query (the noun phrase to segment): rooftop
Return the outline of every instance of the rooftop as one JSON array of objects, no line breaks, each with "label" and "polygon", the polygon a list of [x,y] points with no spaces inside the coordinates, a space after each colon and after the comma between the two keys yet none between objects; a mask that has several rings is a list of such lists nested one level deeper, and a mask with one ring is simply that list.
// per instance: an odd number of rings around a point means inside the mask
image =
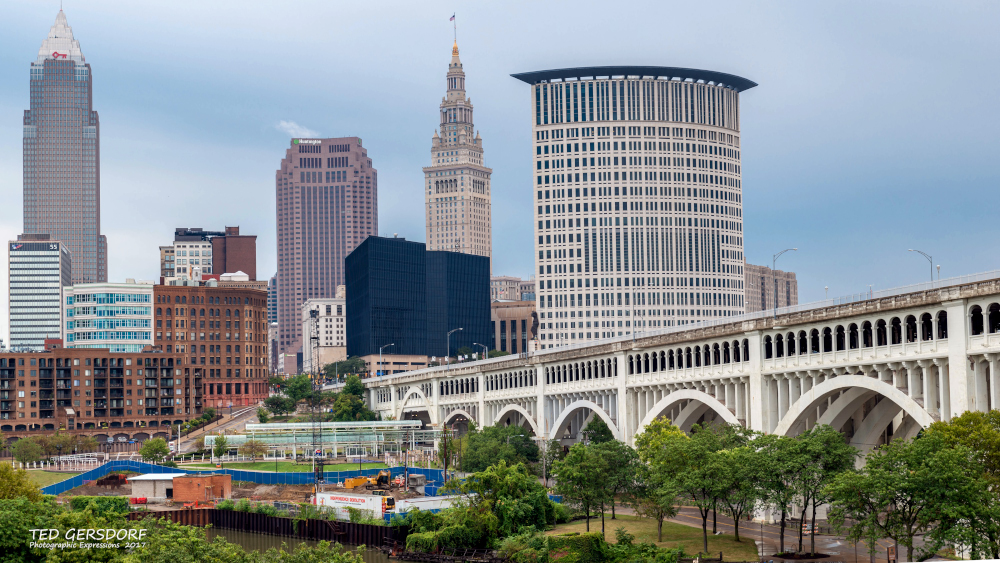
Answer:
[{"label": "rooftop", "polygon": [[171,480],[176,477],[183,477],[189,475],[185,473],[151,473],[137,476],[129,477],[127,481],[144,481],[167,480]]},{"label": "rooftop", "polygon": [[758,85],[753,81],[731,74],[713,71],[675,67],[653,66],[596,66],[536,71],[514,74],[510,76],[529,84],[534,84],[559,81],[625,77],[654,78],[709,83],[734,89],[739,93]]}]

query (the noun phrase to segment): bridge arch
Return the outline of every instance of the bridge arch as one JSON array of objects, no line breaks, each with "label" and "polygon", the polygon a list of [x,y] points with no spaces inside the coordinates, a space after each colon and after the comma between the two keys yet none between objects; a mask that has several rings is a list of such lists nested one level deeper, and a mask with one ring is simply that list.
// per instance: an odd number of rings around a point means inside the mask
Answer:
[{"label": "bridge arch", "polygon": [[469,421],[478,423],[478,420],[470,414],[464,409],[456,409],[443,418],[441,422],[443,424],[447,424],[449,420],[458,415],[464,415]]},{"label": "bridge arch", "polygon": [[[437,415],[430,402],[418,385],[411,385],[407,392],[399,403],[395,413],[397,420],[402,420],[402,416],[405,412],[420,411],[424,411],[428,412],[431,424],[437,424]],[[407,406],[406,403],[411,396],[418,396],[424,401],[424,405],[415,405]]]},{"label": "bridge arch", "polygon": [[[855,375],[841,375],[827,380],[807,391],[789,407],[788,411],[780,420],[773,433],[780,435],[788,435],[807,413],[813,412],[817,404],[837,392],[846,390],[848,393],[834,401],[819,420],[825,420],[834,425],[838,420],[845,421],[848,415],[857,409],[858,401],[866,395],[880,394],[886,399],[878,404],[890,402],[896,406],[893,416],[902,410],[921,427],[925,428],[935,421],[933,417],[915,401],[891,384],[872,377],[853,374]],[[873,413],[869,413],[865,420],[869,420]],[[892,410],[892,407],[883,407],[884,410]],[[853,389],[866,391],[849,392]]]},{"label": "bridge arch", "polygon": [[553,431],[550,435],[551,439],[556,439],[555,437],[561,436],[570,420],[570,416],[580,409],[584,408],[589,409],[602,418],[614,435],[615,439],[621,440],[622,436],[617,426],[605,410],[595,403],[589,400],[585,400],[581,399],[573,402],[563,409],[553,425]]},{"label": "bridge arch", "polygon": [[656,418],[662,415],[677,403],[686,400],[691,402],[672,423],[687,432],[706,410],[711,409],[726,422],[732,424],[740,424],[740,422],[732,412],[716,398],[702,391],[691,389],[683,389],[670,393],[655,404],[641,421],[635,433],[639,433]]},{"label": "bridge arch", "polygon": [[527,410],[520,406],[515,404],[508,404],[498,413],[493,423],[495,425],[504,418],[504,416],[512,412],[520,413],[528,422],[535,436],[540,436],[540,434],[536,423],[532,416],[527,411]]}]

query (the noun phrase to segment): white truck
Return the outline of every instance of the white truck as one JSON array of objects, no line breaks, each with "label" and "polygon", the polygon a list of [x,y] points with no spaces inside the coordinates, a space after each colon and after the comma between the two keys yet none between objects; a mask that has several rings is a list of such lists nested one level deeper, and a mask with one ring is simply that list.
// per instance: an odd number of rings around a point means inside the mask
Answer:
[{"label": "white truck", "polygon": [[389,506],[393,501],[392,497],[373,495],[359,495],[334,492],[319,492],[313,498],[312,504],[322,507],[326,507],[334,511],[336,518],[343,520],[350,520],[350,514],[348,508],[355,508],[363,511],[363,518],[382,518],[386,511],[391,511],[393,507]]}]

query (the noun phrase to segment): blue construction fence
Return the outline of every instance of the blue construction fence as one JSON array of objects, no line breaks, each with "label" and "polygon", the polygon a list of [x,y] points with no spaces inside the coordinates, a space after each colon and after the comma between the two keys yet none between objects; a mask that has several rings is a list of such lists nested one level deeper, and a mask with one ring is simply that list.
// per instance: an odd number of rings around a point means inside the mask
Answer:
[{"label": "blue construction fence", "polygon": [[[207,469],[193,470],[181,468],[174,468],[130,460],[115,460],[98,467],[65,480],[42,488],[43,494],[57,495],[83,485],[85,481],[94,481],[114,472],[130,471],[142,474],[157,473],[213,474],[223,473],[231,475],[233,481],[243,481],[261,484],[275,484],[292,485],[315,484],[315,478],[312,472],[274,472],[222,469]],[[444,470],[409,467],[405,469],[411,474],[421,474],[426,476],[425,495],[435,496],[438,490],[444,483]],[[327,483],[334,483],[353,477],[377,475],[379,469],[344,471],[325,471],[324,475]],[[404,474],[404,468],[401,466],[388,469],[392,478]]]}]

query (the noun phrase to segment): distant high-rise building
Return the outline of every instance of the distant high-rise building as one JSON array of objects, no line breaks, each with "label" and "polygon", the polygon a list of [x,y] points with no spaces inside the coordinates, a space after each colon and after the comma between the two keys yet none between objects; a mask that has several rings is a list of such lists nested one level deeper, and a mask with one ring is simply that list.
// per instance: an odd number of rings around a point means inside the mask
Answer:
[{"label": "distant high-rise building", "polygon": [[320,139],[293,139],[276,173],[278,321],[279,325],[279,353],[302,353],[302,343],[300,305],[308,299],[334,297],[337,286],[345,283],[344,260],[364,239],[378,232],[377,173],[359,137]]},{"label": "distant high-rise building", "polygon": [[777,298],[777,308],[798,305],[797,281],[795,273],[778,270],[773,270],[769,267],[749,264],[744,263],[746,303],[746,313],[775,309],[775,298]]},{"label": "distant high-rise building", "polygon": [[486,344],[490,341],[489,259],[485,257],[453,252],[428,252],[425,245],[400,238],[369,237],[347,257],[346,320],[347,352],[349,356],[377,356],[381,347],[392,344],[384,349],[384,354],[443,357],[450,352],[452,356],[462,347],[472,348],[475,343]]},{"label": "distant high-rise building", "polygon": [[497,300],[514,301],[527,300],[534,301],[534,291],[535,283],[533,278],[526,280],[512,276],[491,276],[490,283],[491,300]]},{"label": "distant high-rise building", "polygon": [[69,248],[59,241],[50,239],[49,235],[20,235],[17,241],[9,241],[9,309],[10,345],[12,349],[44,350],[44,340],[61,338],[61,315],[62,287],[72,284],[71,278],[72,264]]},{"label": "distant high-rise building", "polygon": [[465,90],[465,77],[456,42],[453,48],[447,76],[447,92],[440,105],[440,131],[433,134],[431,151],[432,165],[423,169],[425,180],[426,236],[428,251],[443,250],[491,257],[491,169],[485,167],[482,140],[474,128],[472,103]]},{"label": "distant high-rise building", "polygon": [[319,373],[325,365],[346,359],[345,291],[338,291],[337,297],[309,299],[302,304],[301,311],[302,332],[308,337],[303,341],[308,343],[303,352],[303,370],[307,373]]},{"label": "distant high-rise building", "polygon": [[173,244],[169,246],[160,246],[160,268],[162,277],[167,278],[192,279],[196,272],[202,274],[211,274],[216,273],[213,268],[213,238],[224,236],[225,232],[205,231],[200,228],[188,228],[180,227],[175,229]]},{"label": "distant high-rise building", "polygon": [[211,237],[214,273],[218,274],[242,272],[248,275],[251,281],[256,281],[256,235],[241,235],[238,227],[225,227],[225,234],[221,236]]},{"label": "distant high-rise building", "polygon": [[607,66],[538,71],[513,75],[529,85],[533,147],[533,220],[537,274],[536,308],[540,319],[540,346],[548,348],[700,321],[730,317],[744,312],[740,94],[757,85],[750,80],[721,72],[657,66]]},{"label": "distant high-rise building", "polygon": [[278,312],[277,305],[278,301],[277,280],[277,275],[275,274],[269,279],[268,284],[267,312],[269,324],[277,324],[278,318]]},{"label": "distant high-rise building", "polygon": [[30,109],[25,111],[23,121],[23,219],[25,234],[46,234],[70,248],[73,260],[72,283],[103,282],[107,280],[107,241],[100,228],[100,137],[98,113],[93,110],[91,67],[86,61],[62,10],[60,10],[30,69]]}]

